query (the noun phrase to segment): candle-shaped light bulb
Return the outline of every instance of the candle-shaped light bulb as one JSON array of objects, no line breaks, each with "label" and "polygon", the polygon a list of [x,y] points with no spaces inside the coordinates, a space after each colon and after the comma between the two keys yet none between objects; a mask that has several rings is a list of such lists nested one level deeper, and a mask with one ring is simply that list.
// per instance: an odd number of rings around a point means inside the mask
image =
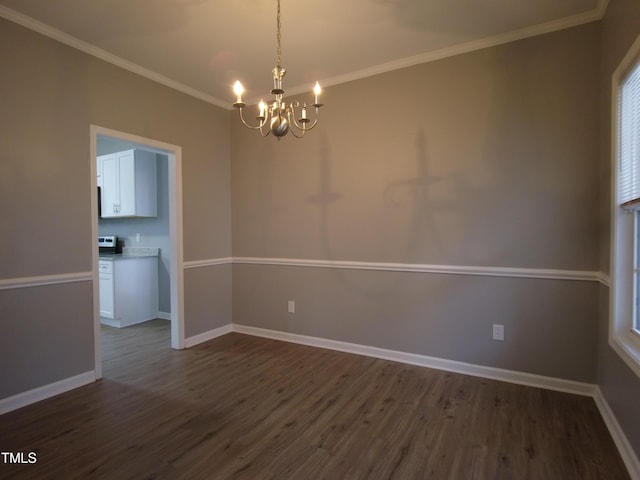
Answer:
[{"label": "candle-shaped light bulb", "polygon": [[318,82],[316,82],[314,87],[315,101],[315,102],[313,103],[318,104],[318,97],[322,91],[320,86]]},{"label": "candle-shaped light bulb", "polygon": [[236,81],[233,87],[233,90],[237,97],[237,103],[242,103],[242,99],[241,97],[244,91],[244,89],[240,81]]},{"label": "candle-shaped light bulb", "polygon": [[305,103],[302,108],[301,114],[301,118],[304,120],[307,119],[306,104],[307,103]]},{"label": "candle-shaped light bulb", "polygon": [[259,114],[260,118],[264,118],[265,117],[265,113],[266,105],[264,101],[262,99],[259,104]]}]

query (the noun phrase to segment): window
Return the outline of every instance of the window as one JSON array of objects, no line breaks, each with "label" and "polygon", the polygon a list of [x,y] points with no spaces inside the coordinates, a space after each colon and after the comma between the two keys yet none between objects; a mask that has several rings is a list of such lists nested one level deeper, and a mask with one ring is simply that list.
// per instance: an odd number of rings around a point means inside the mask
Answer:
[{"label": "window", "polygon": [[634,220],[634,239],[635,245],[633,263],[634,270],[633,271],[633,294],[634,298],[633,302],[632,325],[632,330],[634,334],[640,335],[640,210],[636,210],[633,212]]},{"label": "window", "polygon": [[613,110],[612,126],[614,197],[612,216],[612,288],[610,342],[612,346],[632,368],[640,376],[640,36],[623,60],[613,76]]},{"label": "window", "polygon": [[633,260],[633,276],[632,280],[633,284],[633,301],[632,322],[631,329],[636,334],[640,334],[640,235],[640,211],[636,209],[632,213],[634,217],[634,242],[635,244]]}]

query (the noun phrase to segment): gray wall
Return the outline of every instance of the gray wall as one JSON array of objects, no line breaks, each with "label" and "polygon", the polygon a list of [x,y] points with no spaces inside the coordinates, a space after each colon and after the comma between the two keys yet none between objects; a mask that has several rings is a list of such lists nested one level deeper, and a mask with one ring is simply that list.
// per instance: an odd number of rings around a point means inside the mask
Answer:
[{"label": "gray wall", "polygon": [[[602,66],[601,83],[601,177],[600,186],[601,246],[600,267],[603,272],[610,272],[610,242],[611,174],[611,79],[613,73],[634,41],[640,33],[640,3],[636,0],[610,0],[605,17],[601,23]],[[609,316],[609,299],[610,289],[603,285],[600,292],[598,382],[603,393],[637,455],[640,455],[640,415],[638,415],[638,399],[640,399],[640,379],[608,344]]]},{"label": "gray wall", "polygon": [[[92,247],[89,176],[89,124],[95,124],[183,147],[184,260],[245,256],[609,271],[609,77],[640,29],[640,4],[634,0],[611,0],[604,21],[435,62],[325,89],[322,123],[305,141],[263,139],[239,126],[235,115],[129,73],[0,18],[0,89],[3,107],[0,111],[0,280],[90,271]],[[597,381],[636,451],[640,451],[640,427],[636,413],[640,381],[607,345],[608,287],[590,282],[501,278],[238,264],[185,269],[186,334],[192,336],[232,322],[245,324],[577,380]],[[0,290],[0,399],[93,369],[92,284],[85,282]],[[489,341],[491,322],[506,324],[506,342]],[[286,314],[286,300],[297,300],[295,315]],[[41,246],[44,235],[55,251]]]},{"label": "gray wall", "polygon": [[[232,236],[234,257],[262,257],[543,269],[598,270],[598,246],[599,118],[599,25],[595,23],[326,88],[321,123],[304,141],[264,139],[232,120]],[[236,323],[580,381],[596,382],[598,283],[569,281],[366,271],[321,270],[316,268],[233,264],[233,316]],[[505,324],[505,342],[491,341],[492,323]],[[288,316],[286,300],[296,300],[296,313]]]},{"label": "gray wall", "polygon": [[[184,246],[185,262],[231,256],[230,221],[230,136],[228,112],[128,72],[0,18],[0,93],[2,97],[0,113],[0,217],[2,221],[0,240],[0,279],[12,281],[22,278],[88,272],[93,268],[90,199],[90,141],[89,126],[93,124],[164,142],[182,147]],[[11,365],[11,375],[1,375],[0,399],[94,369],[91,281],[42,287],[0,290],[0,365]],[[184,318],[187,335],[202,333],[231,322],[231,294],[217,292],[214,298],[202,287],[194,288],[192,269],[185,271],[185,310],[189,312],[207,307],[209,314],[206,318]],[[231,282],[229,266],[208,268],[198,273],[199,279],[213,286]]]},{"label": "gray wall", "polygon": [[[595,383],[597,284],[588,282],[552,281],[459,275],[438,275],[396,272],[380,272],[298,267],[233,265],[234,323],[405,352],[426,355],[486,366]],[[498,342],[491,339],[492,323],[505,324],[505,342]],[[296,300],[295,314],[287,313],[287,300]]]}]

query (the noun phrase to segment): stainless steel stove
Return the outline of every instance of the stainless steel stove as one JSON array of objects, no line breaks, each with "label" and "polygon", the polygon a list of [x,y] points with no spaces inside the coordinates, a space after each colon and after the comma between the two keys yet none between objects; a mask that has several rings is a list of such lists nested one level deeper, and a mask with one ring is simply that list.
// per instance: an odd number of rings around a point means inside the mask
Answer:
[{"label": "stainless steel stove", "polygon": [[118,241],[118,237],[115,235],[102,235],[98,237],[99,254],[114,254],[122,252],[122,246]]}]

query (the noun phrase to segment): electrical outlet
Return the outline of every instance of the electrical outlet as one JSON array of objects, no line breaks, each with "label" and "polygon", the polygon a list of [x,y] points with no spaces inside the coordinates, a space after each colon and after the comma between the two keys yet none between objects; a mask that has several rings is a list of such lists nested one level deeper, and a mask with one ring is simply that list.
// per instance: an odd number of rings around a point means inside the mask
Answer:
[{"label": "electrical outlet", "polygon": [[295,313],[295,301],[288,301],[288,313]]},{"label": "electrical outlet", "polygon": [[493,340],[504,341],[504,325],[500,324],[493,324]]}]

